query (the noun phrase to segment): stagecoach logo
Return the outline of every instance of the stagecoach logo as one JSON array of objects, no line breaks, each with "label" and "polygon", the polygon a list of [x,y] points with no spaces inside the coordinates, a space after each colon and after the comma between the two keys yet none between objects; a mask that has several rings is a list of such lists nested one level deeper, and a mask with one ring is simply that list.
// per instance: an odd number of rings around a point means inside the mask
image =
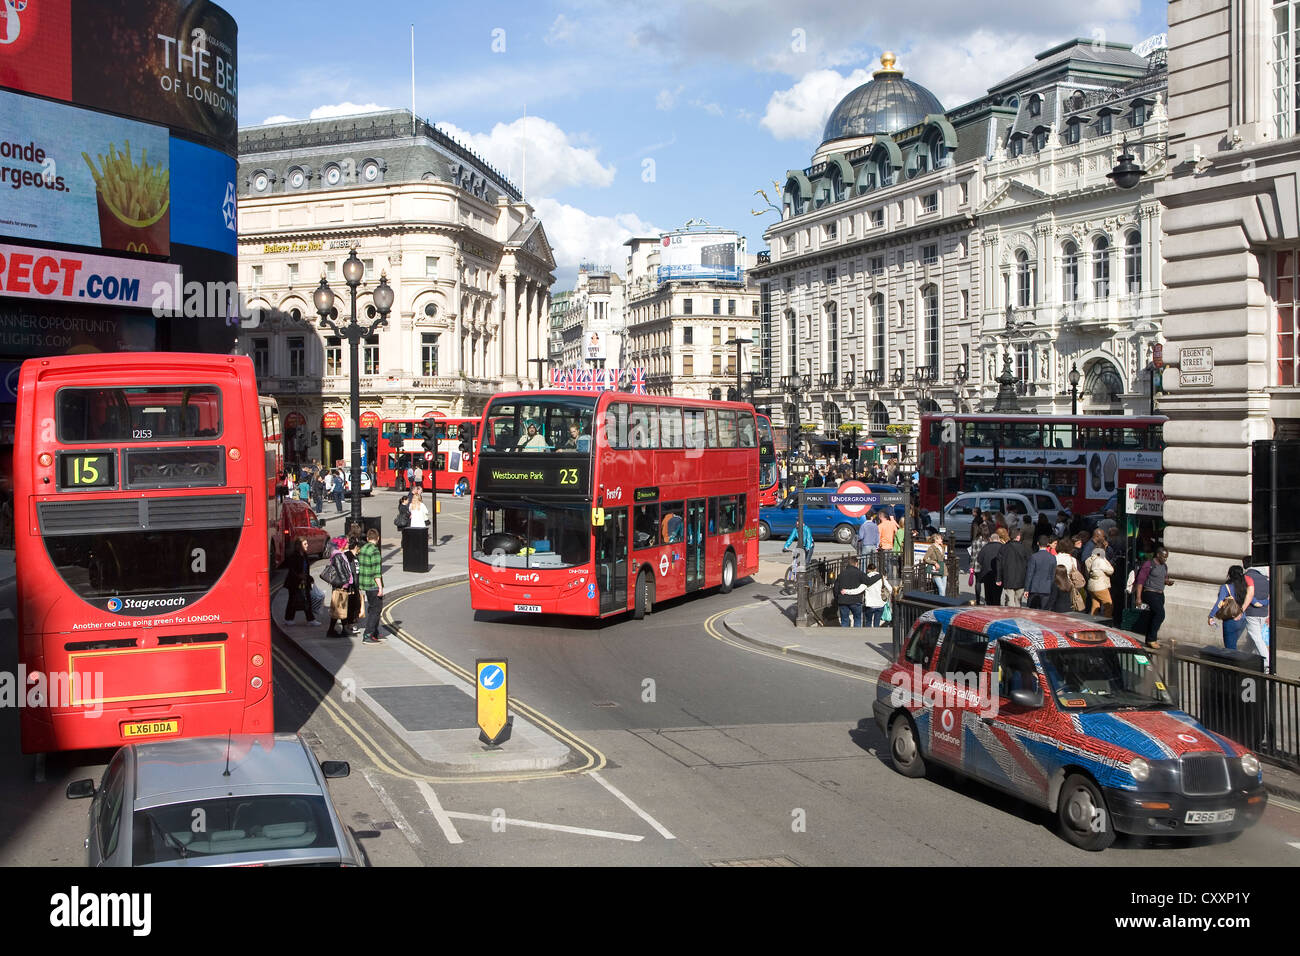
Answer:
[{"label": "stagecoach logo", "polygon": [[191,602],[190,598],[182,595],[140,598],[127,597],[123,598],[115,597],[107,599],[103,608],[112,613],[119,613],[138,616],[160,614],[164,614],[172,610],[185,607]]},{"label": "stagecoach logo", "polygon": [[516,573],[515,578],[517,582],[521,582],[536,583],[540,581],[540,575],[535,572],[527,574],[522,574]]}]

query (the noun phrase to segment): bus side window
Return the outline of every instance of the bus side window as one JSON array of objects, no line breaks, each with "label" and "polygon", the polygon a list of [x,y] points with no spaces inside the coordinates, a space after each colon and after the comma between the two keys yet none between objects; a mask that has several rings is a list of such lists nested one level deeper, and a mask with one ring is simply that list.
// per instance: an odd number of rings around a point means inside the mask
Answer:
[{"label": "bus side window", "polygon": [[738,419],[740,446],[748,448],[757,446],[755,421],[753,415],[747,412],[739,412]]},{"label": "bus side window", "polygon": [[607,409],[605,415],[605,425],[606,441],[609,447],[615,449],[623,449],[627,447],[627,420],[628,406],[624,403],[613,403]]},{"label": "bus side window", "polygon": [[706,417],[707,447],[712,448],[716,448],[720,447],[718,436],[717,411],[714,409],[706,409]]},{"label": "bus side window", "polygon": [[677,449],[683,447],[682,422],[681,410],[679,408],[663,406],[658,409],[660,432],[660,447],[667,449]]},{"label": "bus side window", "polygon": [[658,542],[658,517],[659,507],[657,503],[635,506],[634,513],[633,550],[641,550],[656,546]]},{"label": "bus side window", "polygon": [[652,449],[657,447],[657,424],[654,406],[644,405],[632,405],[629,411],[628,424],[629,446],[634,449]]},{"label": "bus side window", "polygon": [[707,447],[706,436],[706,427],[704,409],[690,408],[684,411],[685,426],[684,431],[684,444],[686,448],[697,449],[703,449]]}]

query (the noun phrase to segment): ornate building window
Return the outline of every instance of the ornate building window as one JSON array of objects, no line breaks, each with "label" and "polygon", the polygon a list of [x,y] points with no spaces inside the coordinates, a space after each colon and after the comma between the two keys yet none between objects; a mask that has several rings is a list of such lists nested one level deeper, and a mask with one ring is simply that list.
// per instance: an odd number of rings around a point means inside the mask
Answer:
[{"label": "ornate building window", "polygon": [[269,341],[264,338],[253,338],[252,343],[252,356],[255,368],[255,375],[260,378],[266,378],[269,374]]},{"label": "ornate building window", "polygon": [[788,310],[786,314],[787,369],[789,374],[793,375],[798,373],[797,323],[795,314],[793,310]]},{"label": "ornate building window", "polygon": [[373,376],[379,374],[379,335],[373,335],[367,337],[361,345],[361,362],[363,375]]},{"label": "ornate building window", "polygon": [[929,369],[932,376],[937,382],[939,370],[940,325],[939,318],[939,295],[937,286],[931,284],[922,288],[922,299],[924,318],[924,365]]},{"label": "ornate building window", "polygon": [[1297,262],[1300,258],[1295,249],[1275,252],[1272,296],[1277,305],[1275,330],[1276,352],[1275,358],[1277,371],[1274,384],[1280,386],[1293,386],[1300,383],[1300,324],[1297,320],[1297,315],[1300,311],[1300,285],[1297,281]]},{"label": "ornate building window", "polygon": [[1083,393],[1086,400],[1095,405],[1119,405],[1124,388],[1122,380],[1114,365],[1109,362],[1098,360],[1088,367],[1085,379]]},{"label": "ornate building window", "polygon": [[343,361],[343,352],[341,344],[341,339],[337,336],[328,336],[325,340],[324,358],[325,362],[325,375],[330,376],[342,376],[347,374]]},{"label": "ornate building window", "polygon": [[1093,242],[1093,299],[1097,301],[1104,301],[1109,298],[1110,266],[1110,253],[1108,240],[1104,237],[1097,237]]},{"label": "ornate building window", "polygon": [[835,303],[829,303],[826,310],[827,348],[827,358],[826,371],[837,379],[839,375],[839,330],[838,311]]},{"label": "ornate building window", "polygon": [[869,299],[870,305],[872,328],[872,354],[874,361],[874,368],[883,377],[886,365],[886,324],[885,305],[883,295],[875,294]]},{"label": "ornate building window", "polygon": [[434,377],[438,376],[439,338],[439,333],[421,333],[421,376],[426,377]]},{"label": "ornate building window", "polygon": [[1127,295],[1132,296],[1140,295],[1142,289],[1141,237],[1138,231],[1129,231],[1125,237],[1125,291]]},{"label": "ornate building window", "polygon": [[1288,138],[1296,133],[1297,107],[1295,65],[1297,34],[1300,30],[1300,25],[1297,21],[1297,0],[1283,0],[1273,4],[1273,24],[1271,58],[1272,113],[1275,132],[1278,138]]},{"label": "ornate building window", "polygon": [[1079,296],[1079,253],[1078,246],[1072,241],[1067,240],[1062,247],[1062,302],[1077,302]]},{"label": "ornate building window", "polygon": [[1016,305],[1021,308],[1027,308],[1031,305],[1032,289],[1031,274],[1029,256],[1025,250],[1017,250],[1015,254],[1016,264]]},{"label": "ornate building window", "polygon": [[290,377],[295,378],[305,377],[306,371],[305,364],[305,339],[301,336],[290,336],[288,340],[289,370]]}]

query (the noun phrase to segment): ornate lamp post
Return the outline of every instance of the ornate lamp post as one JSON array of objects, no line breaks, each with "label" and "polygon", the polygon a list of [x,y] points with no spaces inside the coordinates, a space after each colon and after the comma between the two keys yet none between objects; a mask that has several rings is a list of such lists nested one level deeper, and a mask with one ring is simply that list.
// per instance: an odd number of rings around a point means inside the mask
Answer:
[{"label": "ornate lamp post", "polygon": [[344,279],[350,290],[351,308],[349,322],[343,325],[337,324],[338,311],[334,304],[336,297],[323,276],[313,295],[314,304],[320,316],[320,326],[347,340],[350,350],[351,469],[351,523],[361,523],[361,490],[359,364],[359,344],[378,328],[385,326],[394,301],[394,293],[383,273],[372,296],[373,304],[367,307],[367,316],[375,320],[366,326],[357,321],[357,290],[363,280],[365,270],[353,247],[342,268]]},{"label": "ornate lamp post", "polygon": [[1077,368],[1077,363],[1072,362],[1072,367],[1068,377],[1071,385],[1072,411],[1072,416],[1078,416],[1078,388],[1081,378],[1081,374]]}]

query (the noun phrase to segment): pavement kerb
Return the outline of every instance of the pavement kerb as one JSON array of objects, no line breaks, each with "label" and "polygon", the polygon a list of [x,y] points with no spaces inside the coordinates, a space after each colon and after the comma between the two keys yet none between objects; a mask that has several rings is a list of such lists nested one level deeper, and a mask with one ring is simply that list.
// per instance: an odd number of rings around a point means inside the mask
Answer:
[{"label": "pavement kerb", "polygon": [[745,632],[740,626],[731,620],[732,615],[744,608],[736,608],[729,612],[723,618],[721,623],[732,636],[742,642],[763,650],[776,652],[784,656],[829,666],[877,678],[886,665],[875,666],[857,664],[827,655],[814,653],[798,648],[791,648],[771,638],[761,638]]}]

